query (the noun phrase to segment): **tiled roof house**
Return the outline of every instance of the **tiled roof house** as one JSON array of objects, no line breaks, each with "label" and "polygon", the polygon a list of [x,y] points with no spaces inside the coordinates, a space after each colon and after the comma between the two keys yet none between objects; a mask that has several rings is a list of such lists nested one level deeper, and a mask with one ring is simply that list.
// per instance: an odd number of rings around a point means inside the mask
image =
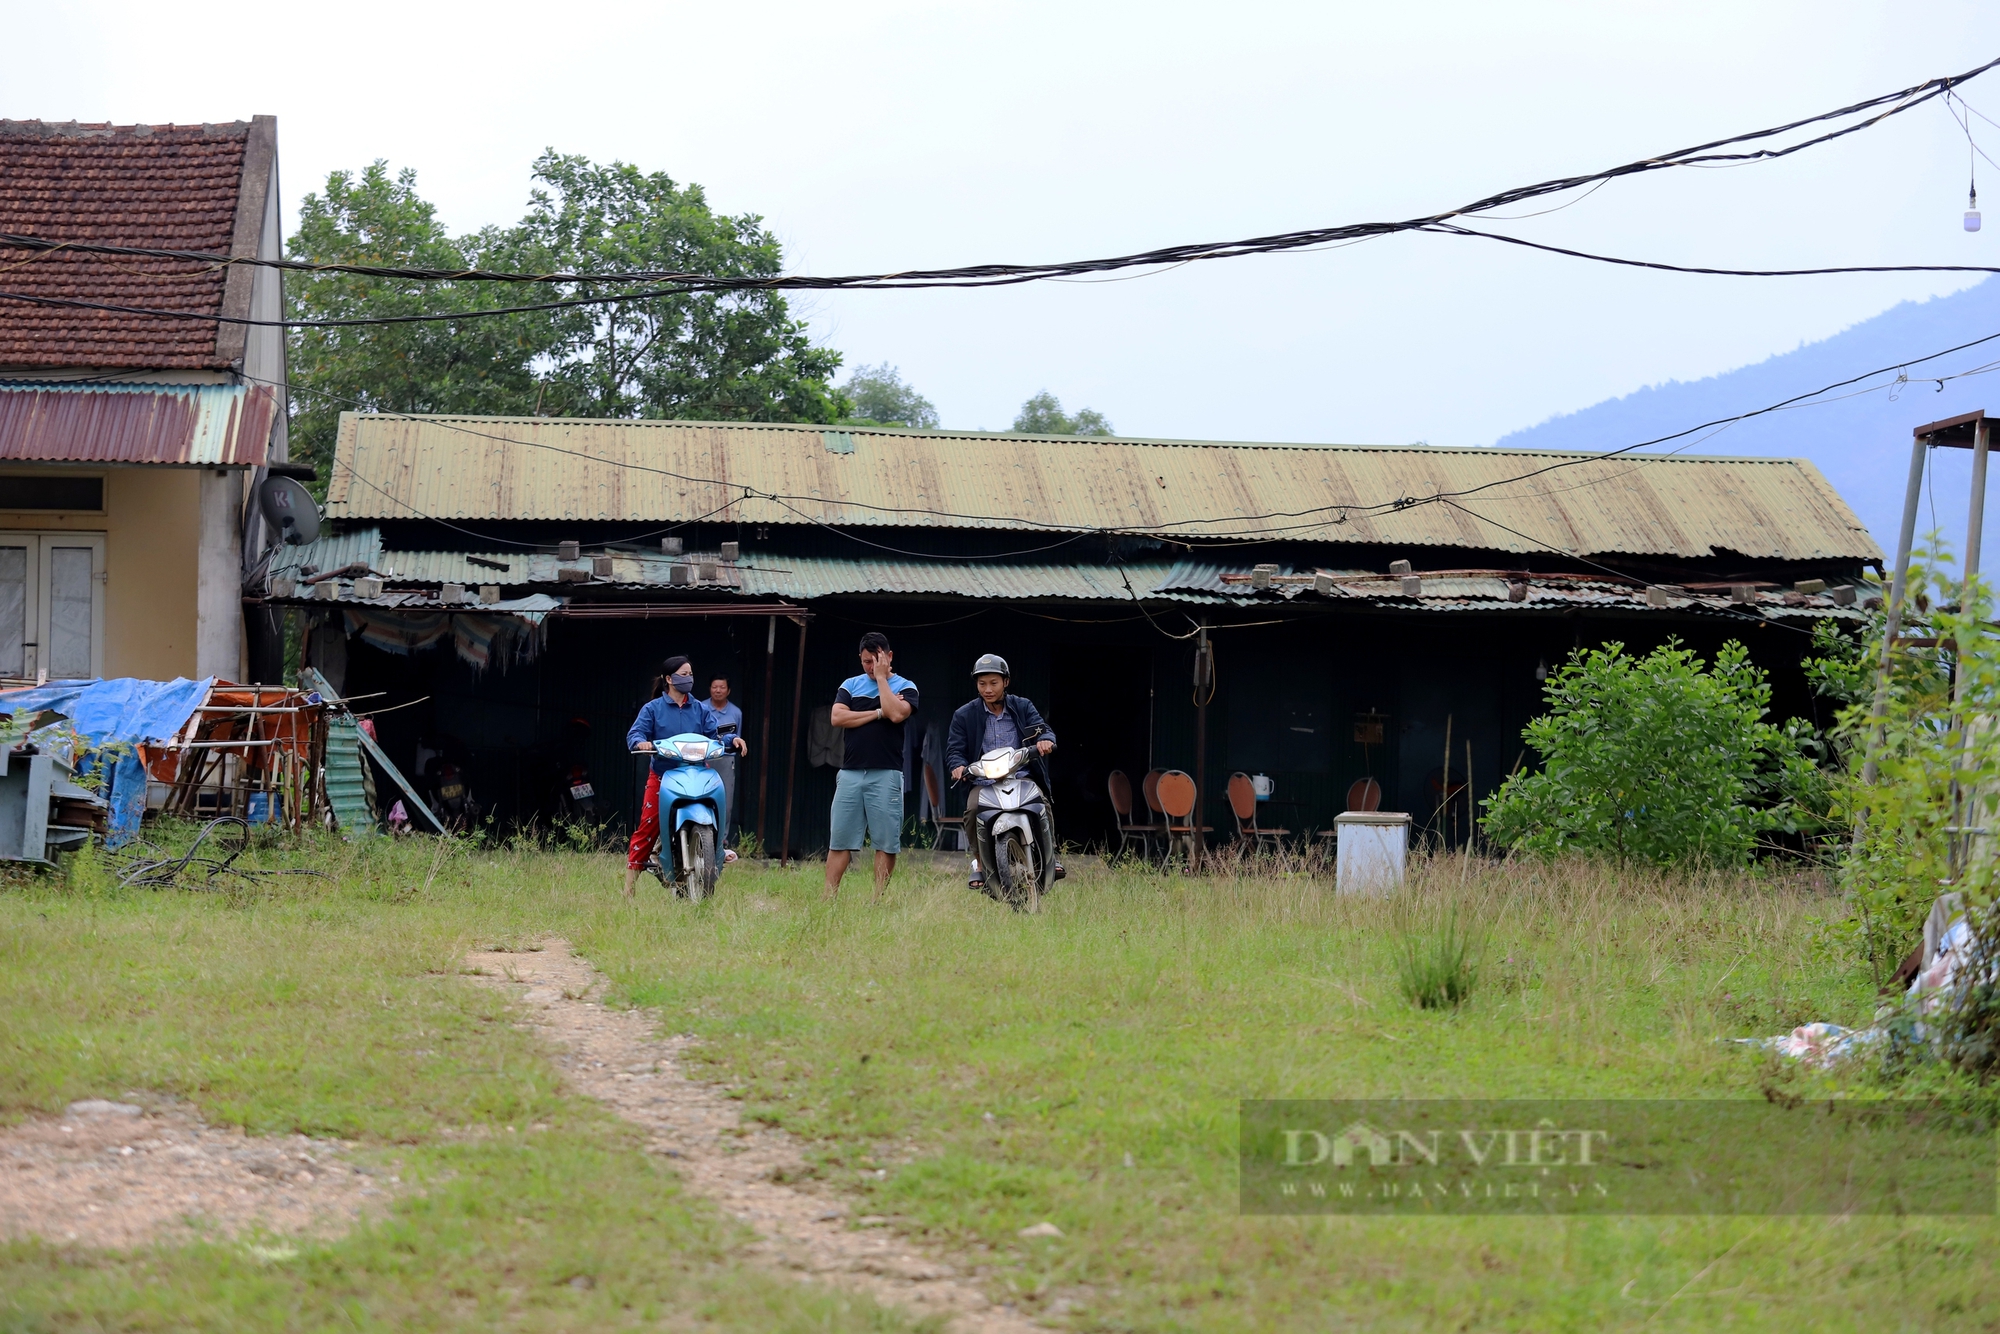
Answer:
[{"label": "tiled roof house", "polygon": [[[0,120],[0,678],[219,676],[243,681],[251,675],[242,594],[244,571],[261,556],[265,538],[252,499],[268,470],[286,460],[283,331],[246,322],[280,318],[284,302],[279,271],[218,262],[226,258],[278,258],[281,246],[275,118],[215,125],[115,125]],[[188,252],[186,258],[93,253],[88,245]]]}]

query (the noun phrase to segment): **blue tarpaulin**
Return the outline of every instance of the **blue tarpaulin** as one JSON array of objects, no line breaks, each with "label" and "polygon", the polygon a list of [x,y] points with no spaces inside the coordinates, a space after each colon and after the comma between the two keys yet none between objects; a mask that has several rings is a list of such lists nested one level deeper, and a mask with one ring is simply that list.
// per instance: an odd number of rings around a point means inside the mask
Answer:
[{"label": "blue tarpaulin", "polygon": [[117,847],[137,834],[145,811],[146,773],[135,746],[168,742],[206,700],[216,679],[157,681],[121,678],[108,680],[53,682],[40,686],[0,692],[0,716],[49,711],[63,715],[88,744],[87,754],[75,757],[79,774],[96,770],[110,748],[108,846]]}]

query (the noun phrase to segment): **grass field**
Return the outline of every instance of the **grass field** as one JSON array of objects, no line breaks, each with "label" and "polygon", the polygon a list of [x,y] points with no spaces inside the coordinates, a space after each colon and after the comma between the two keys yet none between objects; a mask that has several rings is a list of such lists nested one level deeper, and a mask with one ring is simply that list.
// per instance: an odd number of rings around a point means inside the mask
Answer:
[{"label": "grass field", "polygon": [[[213,1120],[353,1137],[428,1187],[381,1222],[268,1265],[228,1242],[111,1256],[20,1242],[0,1251],[0,1329],[592,1327],[632,1324],[767,1330],[904,1328],[903,1317],[749,1267],[737,1229],[685,1194],[624,1128],[563,1089],[493,996],[456,976],[466,948],[563,935],[614,980],[616,1001],[659,1008],[671,1029],[700,1035],[707,1075],[739,1091],[750,1114],[802,1136],[826,1182],[909,1233],[993,1263],[996,1295],[1079,1329],[1987,1329],[2000,1313],[1995,1221],[1936,1218],[1247,1218],[1236,1211],[1237,1101],[1252,1097],[1757,1097],[1875,1090],[1785,1068],[1714,1038],[1777,1032],[1808,1019],[1866,1020],[1873,982],[1812,926],[1839,906],[1800,883],[1748,879],[1660,880],[1596,870],[1429,862],[1397,902],[1336,900],[1323,879],[1246,874],[1200,879],[1079,867],[1038,917],[1014,916],[967,892],[954,872],[908,867],[880,907],[857,878],[836,904],[821,903],[818,868],[729,871],[715,903],[622,902],[612,857],[460,848],[438,863],[422,840],[265,854],[331,874],[234,894],[117,893],[89,874],[0,892],[0,1113],[12,1117],[135,1088],[187,1097]],[[1399,941],[1450,914],[1479,927],[1482,965],[1468,1005],[1419,1010],[1398,989]],[[1022,1241],[1018,1229],[1044,1220],[1065,1236]]]}]

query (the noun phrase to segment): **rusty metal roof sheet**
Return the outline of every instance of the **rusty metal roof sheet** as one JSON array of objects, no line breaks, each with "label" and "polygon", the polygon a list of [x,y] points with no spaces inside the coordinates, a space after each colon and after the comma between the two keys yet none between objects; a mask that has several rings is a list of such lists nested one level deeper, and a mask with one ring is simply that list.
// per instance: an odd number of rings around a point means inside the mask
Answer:
[{"label": "rusty metal roof sheet", "polygon": [[[1705,614],[1743,617],[1860,619],[1860,608],[1836,604],[1830,596],[1753,589],[1751,604],[1733,602],[1725,589],[1701,593],[1667,588],[1665,603],[1651,602],[1646,586],[1586,575],[1532,575],[1516,600],[1508,578],[1457,574],[1420,578],[1418,595],[1405,595],[1401,580],[1370,577],[1359,571],[1320,571],[1333,577],[1332,591],[1320,595],[1309,580],[1259,590],[1240,581],[1249,571],[1204,561],[1138,562],[1114,566],[812,557],[748,552],[733,565],[713,553],[689,553],[679,559],[614,549],[610,576],[595,576],[591,550],[569,563],[546,551],[445,552],[384,549],[380,529],[370,526],[329,535],[308,546],[285,548],[275,555],[269,572],[274,579],[299,579],[307,568],[323,572],[363,565],[392,585],[370,605],[413,610],[438,607],[433,585],[545,586],[593,596],[625,590],[807,602],[831,596],[896,594],[1017,602],[1054,599],[1128,603],[1136,599],[1213,605],[1283,600],[1298,606],[1356,603],[1412,612],[1600,610]],[[566,568],[588,577],[565,584],[557,572]],[[711,565],[716,577],[702,580],[696,571]],[[685,570],[682,583],[673,581],[676,564]],[[343,580],[341,601],[355,601]],[[310,596],[309,586],[298,586],[299,598]]]},{"label": "rusty metal roof sheet", "polygon": [[[1163,562],[1132,563],[1121,567],[987,562],[939,562],[781,556],[747,563],[744,591],[804,599],[843,594],[893,593],[943,595],[1009,601],[1049,598],[1116,601],[1162,596],[1161,587],[1174,566]],[[1173,600],[1221,602],[1221,598],[1194,598],[1183,595]]]},{"label": "rusty metal roof sheet", "polygon": [[[564,561],[548,551],[453,552],[385,550],[380,529],[370,526],[329,535],[308,546],[283,548],[271,559],[271,578],[298,580],[308,568],[323,572],[363,565],[390,585],[372,605],[413,610],[439,606],[432,588],[444,584],[553,588],[613,605],[601,595],[642,590],[655,596],[666,589],[693,602],[717,596],[810,602],[820,598],[876,594],[969,598],[1008,603],[1056,600],[1128,603],[1136,599],[1216,605],[1284,601],[1300,606],[1350,603],[1411,612],[1603,610],[1748,617],[1861,619],[1864,613],[1827,595],[1752,589],[1749,603],[1734,602],[1725,588],[1701,593],[1656,587],[1666,601],[1651,602],[1646,586],[1588,575],[1530,575],[1525,581],[1477,574],[1422,575],[1416,596],[1404,594],[1402,580],[1369,577],[1362,571],[1332,570],[1332,591],[1319,594],[1307,575],[1281,586],[1258,590],[1241,581],[1249,571],[1198,560],[1136,562],[1119,566],[795,556],[747,551],[733,564],[708,551],[675,558],[627,550],[611,550],[611,574],[596,575],[593,559],[608,553],[586,550],[578,561]],[[557,572],[565,568],[580,577],[564,583]],[[309,597],[312,589],[301,583],[296,596]],[[1525,582],[1519,600],[1509,586]],[[345,579],[341,600],[353,601]]]},{"label": "rusty metal roof sheet", "polygon": [[277,409],[277,393],[272,387],[234,384],[137,384],[89,385],[0,382],[0,460],[112,464],[134,463],[256,467],[265,464]]},{"label": "rusty metal roof sheet", "polygon": [[[1702,558],[1724,553],[1795,560],[1873,560],[1882,554],[1858,519],[1808,461],[1783,459],[1581,455],[1516,450],[1293,445],[738,424],[348,414],[342,418],[328,508],[336,518],[684,522],[710,517],[743,523],[1115,531],[1180,537],[1279,538],[1348,544]],[[1511,480],[1554,463],[1559,469],[1528,480]]]},{"label": "rusty metal roof sheet", "polygon": [[[1001,600],[1066,599],[1130,601],[1134,595],[1193,602],[1225,602],[1227,598],[1168,588],[1169,576],[1182,567],[1164,561],[1113,566],[811,557],[746,552],[738,563],[723,562],[716,553],[690,553],[678,558],[619,550],[585,552],[579,560],[565,562],[546,551],[450,552],[385,549],[379,528],[368,526],[328,535],[309,545],[283,548],[272,557],[271,576],[301,578],[308,566],[318,573],[362,564],[392,584],[559,585],[564,567],[581,574],[593,571],[593,556],[610,555],[612,574],[577,582],[595,589],[672,589],[803,600],[854,594],[938,595]],[[704,581],[699,571],[711,565],[717,577]],[[675,583],[674,566],[683,567],[683,582]]]}]

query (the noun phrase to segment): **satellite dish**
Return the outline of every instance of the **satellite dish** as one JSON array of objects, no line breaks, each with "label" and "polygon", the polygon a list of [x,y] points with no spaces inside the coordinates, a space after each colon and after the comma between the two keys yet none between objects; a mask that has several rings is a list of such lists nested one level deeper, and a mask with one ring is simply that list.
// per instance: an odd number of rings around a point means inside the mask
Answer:
[{"label": "satellite dish", "polygon": [[321,515],[317,505],[304,485],[295,478],[274,475],[267,478],[260,488],[259,499],[261,512],[287,545],[304,545],[315,541],[320,533]]}]

